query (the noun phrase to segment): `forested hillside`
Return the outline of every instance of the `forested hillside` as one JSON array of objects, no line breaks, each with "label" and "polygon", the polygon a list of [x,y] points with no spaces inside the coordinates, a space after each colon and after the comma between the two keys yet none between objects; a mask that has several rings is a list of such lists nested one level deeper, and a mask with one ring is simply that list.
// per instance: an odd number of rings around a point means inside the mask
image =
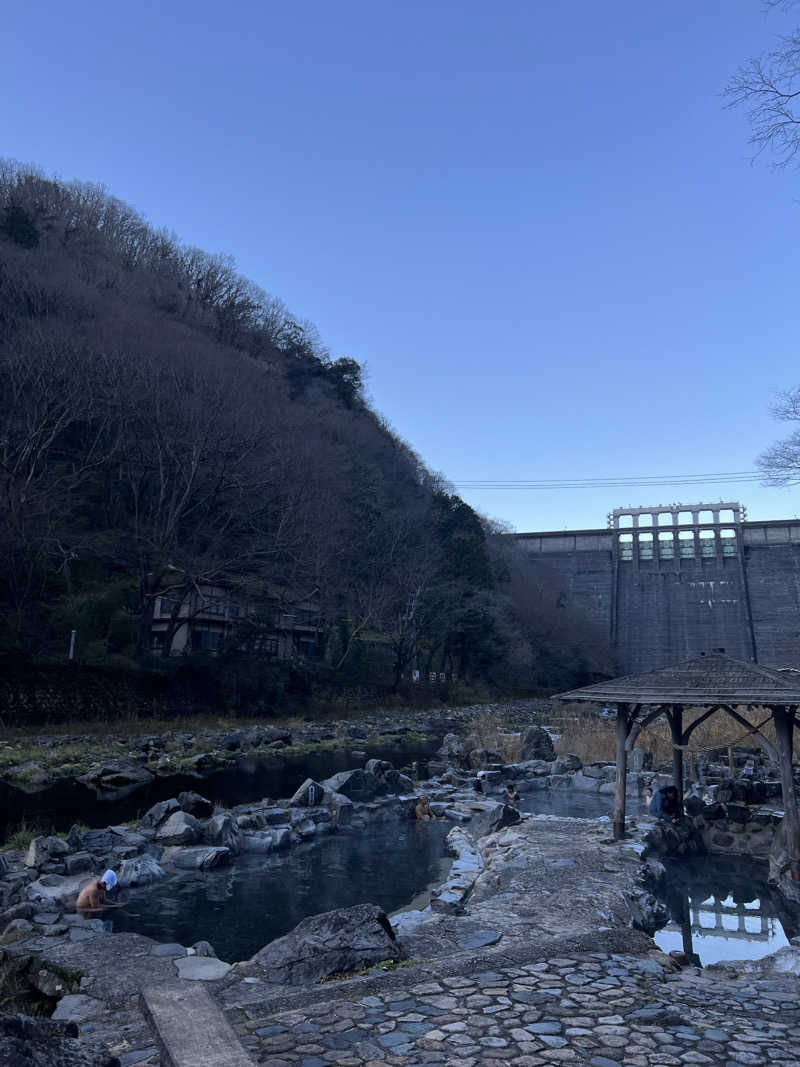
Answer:
[{"label": "forested hillside", "polygon": [[327,354],[311,326],[298,324],[281,304],[237,274],[231,261],[183,245],[97,186],[49,180],[27,168],[5,163],[0,172],[0,651],[17,659],[64,660],[71,630],[76,630],[78,660],[132,670],[177,669],[151,647],[151,626],[157,597],[178,598],[208,582],[231,590],[251,607],[213,668],[234,676],[268,678],[255,667],[252,639],[285,603],[311,599],[319,606],[323,627],[319,662],[292,666],[313,681],[345,685],[361,679],[395,689],[405,683],[413,660],[422,671],[443,671],[463,682],[522,688],[579,682],[609,667],[607,644],[559,601],[557,592],[533,583],[522,558],[435,475],[366,403],[359,363]]}]

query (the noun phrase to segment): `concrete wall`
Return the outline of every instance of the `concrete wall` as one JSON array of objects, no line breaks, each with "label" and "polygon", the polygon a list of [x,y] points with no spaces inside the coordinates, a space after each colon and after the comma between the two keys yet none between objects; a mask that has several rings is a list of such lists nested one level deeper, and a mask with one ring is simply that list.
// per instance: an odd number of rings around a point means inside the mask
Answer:
[{"label": "concrete wall", "polygon": [[[652,559],[641,558],[636,540],[631,559],[620,557],[620,536],[631,536],[630,529],[543,532],[513,535],[519,547],[530,557],[531,563],[547,580],[555,584],[565,599],[584,610],[589,619],[608,633],[616,650],[621,673],[640,673],[722,647],[732,657],[771,665],[800,667],[800,521],[703,523],[680,529],[688,536],[694,532],[695,557],[680,558],[677,526],[675,530],[675,558],[662,559],[656,546]],[[734,554],[724,554],[719,530],[734,526],[736,533]],[[714,531],[715,555],[701,556],[701,531]]]}]

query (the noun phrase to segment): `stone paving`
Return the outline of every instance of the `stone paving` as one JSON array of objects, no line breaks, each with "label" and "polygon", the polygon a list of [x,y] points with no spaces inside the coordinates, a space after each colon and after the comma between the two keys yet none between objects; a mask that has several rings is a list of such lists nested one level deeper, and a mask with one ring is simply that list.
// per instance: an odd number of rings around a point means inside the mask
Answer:
[{"label": "stone paving", "polygon": [[366,996],[362,981],[334,983],[329,993],[298,994],[297,1005],[270,1013],[257,1003],[230,1008],[228,1015],[255,1061],[268,1067],[371,1067],[509,1065],[516,1067],[561,1064],[587,1064],[591,1067],[680,1067],[693,1064],[726,1067],[800,1064],[800,983],[794,974],[741,975],[698,969],[674,972],[670,959],[655,951],[643,955],[588,952],[509,966],[499,955],[495,970],[458,974],[422,982],[410,973],[406,982],[381,990],[380,983]]}]

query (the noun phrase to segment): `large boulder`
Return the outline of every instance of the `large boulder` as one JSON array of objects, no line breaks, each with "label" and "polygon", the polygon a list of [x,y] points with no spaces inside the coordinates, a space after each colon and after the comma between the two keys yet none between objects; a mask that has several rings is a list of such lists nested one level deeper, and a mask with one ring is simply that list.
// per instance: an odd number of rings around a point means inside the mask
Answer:
[{"label": "large boulder", "polygon": [[325,786],[308,777],[301,785],[295,793],[289,802],[289,807],[315,807],[322,803],[325,792]]},{"label": "large boulder", "polygon": [[80,776],[77,780],[93,789],[98,795],[109,794],[119,797],[126,795],[138,788],[151,784],[154,780],[154,775],[145,767],[129,760],[122,759],[109,761],[93,769],[85,775]]},{"label": "large boulder", "polygon": [[164,862],[171,862],[175,867],[185,870],[210,870],[220,866],[230,865],[232,858],[231,852],[227,847],[204,846],[170,849],[164,857]]},{"label": "large boulder", "polygon": [[212,815],[213,811],[213,803],[208,799],[193,791],[185,791],[178,794],[177,802],[180,808],[198,818],[206,818]]},{"label": "large boulder", "polygon": [[405,956],[385,913],[374,904],[361,904],[306,918],[289,934],[271,943],[257,953],[253,961],[265,969],[270,982],[309,984],[334,974],[350,974],[385,960],[399,961]]},{"label": "large boulder", "polygon": [[141,824],[146,827],[156,828],[173,813],[180,810],[180,806],[176,798],[171,798],[153,805],[141,818]]},{"label": "large boulder", "polygon": [[385,784],[374,775],[359,769],[340,772],[322,782],[326,789],[339,793],[354,801],[369,801],[388,792]]},{"label": "large boulder", "polygon": [[26,867],[40,869],[55,861],[58,862],[70,852],[69,846],[62,840],[54,836],[37,836],[31,841],[24,862]]},{"label": "large boulder", "polygon": [[7,1064],[16,1067],[119,1067],[121,1061],[111,1054],[99,1043],[95,1044],[85,1037],[78,1041],[78,1025],[74,1022],[57,1022],[47,1019],[19,1014],[0,1015],[0,1064]]},{"label": "large boulder", "polygon": [[380,777],[390,793],[395,794],[411,794],[414,790],[414,784],[411,779],[394,768],[393,768],[382,773]]},{"label": "large boulder", "polygon": [[156,840],[163,845],[190,845],[198,843],[202,839],[203,831],[197,820],[191,814],[181,811],[176,811],[163,823],[159,827],[156,832]]},{"label": "large boulder", "polygon": [[522,751],[520,757],[520,761],[533,760],[542,760],[553,761],[556,757],[552,739],[544,728],[537,726],[529,726],[523,732],[521,736]]},{"label": "large boulder", "polygon": [[444,737],[441,745],[437,753],[443,762],[457,764],[462,763],[466,756],[466,751],[462,740],[454,733],[447,733]]},{"label": "large boulder", "polygon": [[221,846],[228,849],[234,854],[240,850],[240,831],[239,824],[229,813],[225,812],[212,817],[205,826],[204,835],[204,840],[211,845]]},{"label": "large boulder", "polygon": [[145,854],[132,859],[125,860],[118,874],[118,883],[121,888],[149,885],[165,876],[165,872],[152,856]]}]

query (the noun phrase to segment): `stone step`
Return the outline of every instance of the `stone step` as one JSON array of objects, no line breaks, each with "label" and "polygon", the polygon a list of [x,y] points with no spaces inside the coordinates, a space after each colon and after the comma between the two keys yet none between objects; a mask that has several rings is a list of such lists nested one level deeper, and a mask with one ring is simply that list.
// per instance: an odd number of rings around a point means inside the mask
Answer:
[{"label": "stone step", "polygon": [[142,988],[141,997],[144,1010],[156,1034],[163,1053],[166,1067],[253,1067],[253,1062],[227,1019],[205,988],[196,984],[188,986],[186,982],[170,982]]}]

